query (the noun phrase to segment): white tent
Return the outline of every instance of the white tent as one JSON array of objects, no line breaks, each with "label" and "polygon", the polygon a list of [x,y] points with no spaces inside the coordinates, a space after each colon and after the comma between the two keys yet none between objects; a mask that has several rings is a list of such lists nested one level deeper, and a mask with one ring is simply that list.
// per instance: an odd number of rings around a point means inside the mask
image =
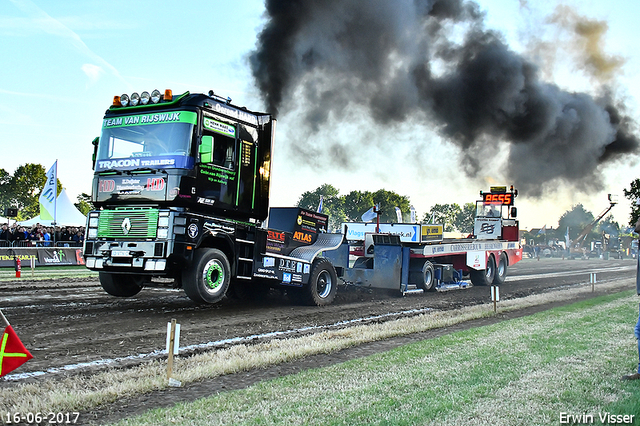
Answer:
[{"label": "white tent", "polygon": [[[75,226],[77,227],[86,225],[86,216],[81,213],[74,205],[68,196],[65,189],[63,189],[58,196],[56,202],[56,225],[63,226]],[[48,226],[53,226],[53,220],[41,220],[39,215],[35,217],[19,223],[24,226],[32,226],[38,223]]]}]

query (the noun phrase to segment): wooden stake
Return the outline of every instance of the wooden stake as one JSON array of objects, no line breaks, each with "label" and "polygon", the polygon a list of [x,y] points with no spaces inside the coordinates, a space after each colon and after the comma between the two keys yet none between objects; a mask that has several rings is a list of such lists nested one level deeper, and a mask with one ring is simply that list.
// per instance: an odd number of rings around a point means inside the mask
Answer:
[{"label": "wooden stake", "polygon": [[172,319],[171,322],[169,340],[168,357],[167,376],[168,380],[172,375],[174,356],[175,333],[176,327],[176,319]]},{"label": "wooden stake", "polygon": [[10,326],[10,324],[0,309],[0,317],[2,320],[6,325],[6,326]]}]

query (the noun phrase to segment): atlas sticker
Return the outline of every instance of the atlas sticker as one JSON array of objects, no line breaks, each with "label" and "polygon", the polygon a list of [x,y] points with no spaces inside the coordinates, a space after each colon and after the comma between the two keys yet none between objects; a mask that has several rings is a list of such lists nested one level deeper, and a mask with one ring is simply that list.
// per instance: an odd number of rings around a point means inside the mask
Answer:
[{"label": "atlas sticker", "polygon": [[188,227],[188,234],[190,238],[195,239],[197,236],[199,232],[199,228],[198,228],[197,224],[193,223]]}]

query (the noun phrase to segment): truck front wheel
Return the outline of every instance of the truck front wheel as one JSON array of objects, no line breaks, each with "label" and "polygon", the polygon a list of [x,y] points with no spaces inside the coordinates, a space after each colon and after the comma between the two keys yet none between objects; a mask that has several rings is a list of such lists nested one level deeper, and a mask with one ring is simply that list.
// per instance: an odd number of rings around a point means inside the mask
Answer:
[{"label": "truck front wheel", "polygon": [[118,297],[131,297],[139,293],[143,286],[144,278],[134,275],[120,274],[116,274],[104,272],[99,272],[99,280],[104,290],[110,295]]},{"label": "truck front wheel", "polygon": [[337,289],[337,275],[334,267],[328,259],[319,258],[314,261],[309,281],[301,290],[300,296],[303,302],[309,305],[325,306],[331,304],[336,297]]},{"label": "truck front wheel", "polygon": [[229,286],[230,280],[230,264],[225,254],[221,251],[217,249],[207,248],[201,248],[196,250],[192,264],[188,268],[183,271],[183,288],[188,297],[194,301],[200,303],[206,303],[211,304],[219,302],[224,296]]},{"label": "truck front wheel", "polygon": [[493,283],[496,272],[496,267],[495,260],[493,255],[489,255],[487,261],[485,270],[480,270],[470,269],[470,276],[473,286],[487,286]]}]

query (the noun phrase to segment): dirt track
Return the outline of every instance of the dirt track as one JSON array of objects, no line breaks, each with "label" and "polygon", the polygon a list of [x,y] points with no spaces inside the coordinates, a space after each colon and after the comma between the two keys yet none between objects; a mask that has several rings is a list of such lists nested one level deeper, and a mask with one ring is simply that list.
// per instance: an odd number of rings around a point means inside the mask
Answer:
[{"label": "dirt track", "polygon": [[[394,297],[387,294],[360,289],[342,290],[333,305],[326,307],[297,306],[277,290],[261,302],[242,302],[230,299],[217,306],[196,306],[181,291],[152,288],[145,289],[134,298],[116,299],[104,293],[97,281],[58,280],[37,282],[0,282],[0,307],[35,358],[16,370],[15,374],[47,372],[36,377],[8,376],[18,380],[0,381],[0,387],[13,386],[17,383],[34,382],[67,374],[87,373],[104,368],[104,360],[120,365],[136,364],[155,356],[165,347],[166,323],[175,317],[182,326],[180,347],[197,346],[190,351],[206,350],[201,345],[241,337],[288,331],[287,337],[301,333],[315,332],[325,326],[337,327],[339,322],[374,317],[366,321],[379,321],[417,314],[411,310],[443,309],[488,302],[489,290],[485,287],[473,287],[462,290]],[[599,282],[635,277],[636,260],[604,260],[574,261],[555,259],[527,260],[511,267],[506,283],[501,287],[501,299],[517,298],[555,288],[589,282],[589,272],[596,272]],[[259,375],[244,374],[221,379],[213,386],[191,387],[192,396],[184,388],[179,391],[188,399],[220,390],[242,387],[264,376],[284,374],[304,367],[304,362],[297,366],[281,366]],[[157,405],[164,405],[168,400],[160,393],[154,396],[140,398],[125,410],[115,406],[94,414],[114,419]],[[389,346],[389,342],[369,346],[382,350]],[[334,354],[329,359],[341,360],[341,354]],[[358,349],[354,349],[351,356],[358,356]],[[407,339],[400,339],[392,345],[400,344]],[[319,359],[310,365],[323,364]]]}]

